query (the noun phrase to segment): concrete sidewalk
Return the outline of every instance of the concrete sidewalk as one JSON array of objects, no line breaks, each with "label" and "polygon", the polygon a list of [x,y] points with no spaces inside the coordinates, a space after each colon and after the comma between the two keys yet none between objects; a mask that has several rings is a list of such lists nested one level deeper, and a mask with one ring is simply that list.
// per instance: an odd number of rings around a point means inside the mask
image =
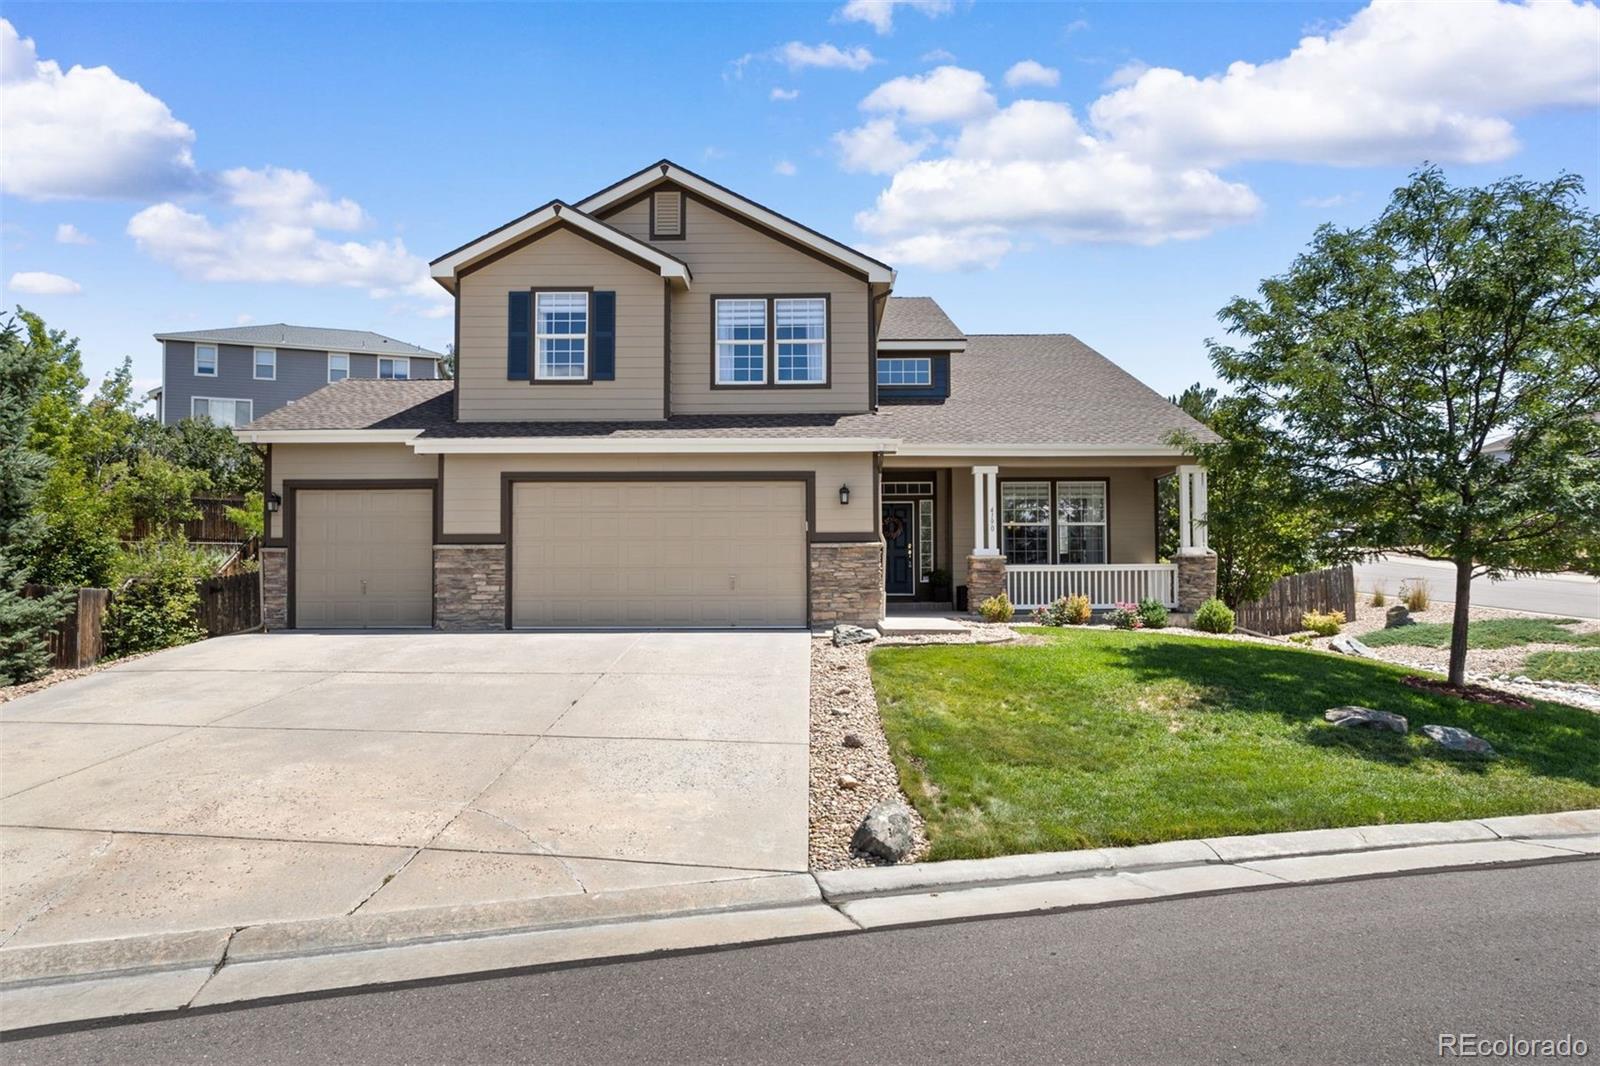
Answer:
[{"label": "concrete sidewalk", "polygon": [[1600,810],[1556,814],[1276,834],[932,864],[786,875],[687,886],[677,885],[489,906],[434,908],[0,952],[0,1027],[15,1030],[142,1013],[175,1011],[323,991],[820,936],[844,935],[900,926],[1121,904],[1432,871],[1600,858]]}]

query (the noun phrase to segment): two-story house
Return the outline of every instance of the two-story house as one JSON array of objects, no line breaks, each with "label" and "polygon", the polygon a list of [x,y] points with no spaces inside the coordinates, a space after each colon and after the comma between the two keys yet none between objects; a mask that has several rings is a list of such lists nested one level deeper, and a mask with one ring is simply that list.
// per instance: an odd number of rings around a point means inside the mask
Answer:
[{"label": "two-story house", "polygon": [[160,421],[171,426],[187,418],[208,418],[223,426],[240,426],[344,378],[396,380],[439,379],[442,354],[368,331],[298,326],[281,323],[155,334],[162,348],[162,384],[147,395],[156,402]]},{"label": "two-story house", "polygon": [[[1205,474],[1173,441],[1175,432],[1209,435],[1185,414],[1071,335],[965,334],[932,299],[895,297],[892,267],[666,160],[574,203],[554,200],[434,260],[431,276],[454,297],[458,371],[453,381],[346,379],[254,420],[239,435],[266,448],[269,535],[262,553],[267,626],[497,628],[796,626],[877,622],[900,601],[973,602],[1005,588],[1022,608],[1083,591],[1099,606],[1148,597],[1190,610],[1215,589],[1215,558],[1205,550]],[[1171,475],[1182,482],[1182,552],[1170,562],[1157,559],[1157,480]]]}]

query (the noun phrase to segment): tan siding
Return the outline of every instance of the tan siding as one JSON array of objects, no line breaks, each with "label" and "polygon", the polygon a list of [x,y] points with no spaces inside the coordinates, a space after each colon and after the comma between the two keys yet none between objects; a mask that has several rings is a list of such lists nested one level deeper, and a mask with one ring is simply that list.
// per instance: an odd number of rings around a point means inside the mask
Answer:
[{"label": "tan siding", "polygon": [[[657,246],[688,263],[695,277],[689,292],[674,291],[672,312],[672,409],[675,414],[742,412],[860,412],[868,409],[868,300],[866,283],[787,245],[692,198],[685,197],[685,239],[657,242]],[[829,388],[712,390],[711,386],[711,297],[718,294],[779,295],[829,293],[832,364]],[[643,200],[604,219],[610,224],[643,240],[649,240],[648,202]]]},{"label": "tan siding", "polygon": [[[501,473],[506,472],[645,472],[808,471],[816,474],[817,531],[822,533],[871,532],[877,528],[871,505],[872,462],[870,453],[802,455],[766,454],[742,455],[484,455],[446,456],[444,483],[444,533],[449,534],[496,534],[501,526]],[[851,487],[851,502],[847,507],[838,502],[838,489],[843,483]]]},{"label": "tan siding", "polygon": [[[348,444],[334,445],[278,444],[271,447],[272,491],[282,494],[282,484],[289,480],[312,480],[431,479],[437,476],[437,457],[419,456],[405,444]],[[281,512],[272,516],[272,536],[282,536]]]},{"label": "tan siding", "polygon": [[[461,421],[530,420],[606,420],[659,419],[663,412],[663,283],[658,274],[569,232],[557,231],[470,274],[460,281]],[[566,286],[617,292],[616,380],[585,384],[536,385],[506,379],[507,296],[510,291]]]}]

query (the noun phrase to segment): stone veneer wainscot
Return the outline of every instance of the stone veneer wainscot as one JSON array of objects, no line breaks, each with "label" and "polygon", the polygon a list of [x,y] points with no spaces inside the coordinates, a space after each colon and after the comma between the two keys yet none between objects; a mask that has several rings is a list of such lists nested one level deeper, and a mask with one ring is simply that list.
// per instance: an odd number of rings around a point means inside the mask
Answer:
[{"label": "stone veneer wainscot", "polygon": [[1174,559],[1178,569],[1178,610],[1192,614],[1202,604],[1216,595],[1218,583],[1218,560],[1215,552],[1207,551],[1203,553],[1178,553]]},{"label": "stone veneer wainscot", "polygon": [[434,552],[435,629],[450,631],[500,630],[505,628],[506,552],[504,545],[435,545]]},{"label": "stone veneer wainscot", "polygon": [[881,539],[862,542],[813,542],[809,548],[811,625],[822,626],[844,623],[870,627],[878,625],[884,615],[884,548]]},{"label": "stone veneer wainscot", "polygon": [[1004,555],[980,556],[968,556],[968,608],[975,613],[983,600],[1006,591],[1006,559]]},{"label": "stone veneer wainscot", "polygon": [[279,630],[288,628],[288,601],[287,549],[279,547],[261,547],[260,552],[260,569],[262,585],[262,618],[264,630]]}]

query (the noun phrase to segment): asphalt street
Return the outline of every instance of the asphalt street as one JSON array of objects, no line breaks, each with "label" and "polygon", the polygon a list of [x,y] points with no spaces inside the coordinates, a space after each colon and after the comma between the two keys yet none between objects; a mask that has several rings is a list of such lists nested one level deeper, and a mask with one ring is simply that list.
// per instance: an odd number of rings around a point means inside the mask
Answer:
[{"label": "asphalt street", "polygon": [[[1473,605],[1582,618],[1600,618],[1600,579],[1576,574],[1539,574],[1496,581],[1485,578],[1474,579],[1471,598]],[[1356,584],[1361,592],[1370,592],[1380,584],[1391,597],[1396,597],[1403,583],[1421,580],[1425,582],[1434,601],[1455,602],[1455,569],[1452,565],[1400,555],[1387,555],[1355,566]]]},{"label": "asphalt street", "polygon": [[1570,1033],[1600,1057],[1600,860],[1545,866],[1412,876],[940,926],[338,995],[16,1039],[0,1048],[5,1063],[501,1063],[619,1064],[624,1063],[1438,1063],[1441,1033],[1554,1040]]}]

